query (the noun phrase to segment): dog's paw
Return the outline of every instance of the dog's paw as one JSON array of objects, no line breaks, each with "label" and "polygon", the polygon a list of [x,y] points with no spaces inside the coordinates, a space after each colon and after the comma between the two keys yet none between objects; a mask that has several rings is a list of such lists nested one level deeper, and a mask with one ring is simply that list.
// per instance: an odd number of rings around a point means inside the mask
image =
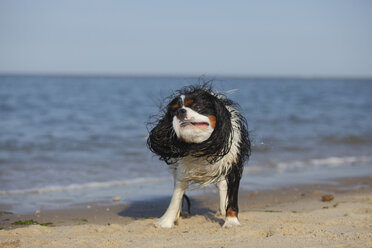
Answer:
[{"label": "dog's paw", "polygon": [[159,219],[154,223],[156,227],[163,228],[170,228],[174,227],[174,220],[172,220],[168,218],[161,218]]},{"label": "dog's paw", "polygon": [[223,228],[227,228],[235,226],[239,226],[241,225],[238,219],[239,218],[233,217],[227,217],[223,226]]}]

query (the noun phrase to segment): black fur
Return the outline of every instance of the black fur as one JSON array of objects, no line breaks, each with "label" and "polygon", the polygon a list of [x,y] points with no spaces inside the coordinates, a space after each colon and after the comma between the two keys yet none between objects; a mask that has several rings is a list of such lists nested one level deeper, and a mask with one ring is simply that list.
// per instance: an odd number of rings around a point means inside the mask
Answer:
[{"label": "black fur", "polygon": [[[230,150],[232,142],[232,135],[231,114],[226,107],[230,106],[237,110],[238,105],[221,94],[216,95],[212,90],[211,86],[207,84],[201,85],[189,86],[177,91],[170,97],[169,104],[163,109],[163,113],[158,120],[152,123],[155,125],[149,133],[149,137],[147,141],[147,145],[150,150],[159,156],[160,160],[164,161],[168,164],[174,164],[181,158],[186,156],[203,157],[210,163],[215,163],[224,157]],[[172,108],[172,105],[177,104],[180,95],[190,96],[195,99],[199,99],[202,103],[202,109],[198,112],[204,114],[212,114],[216,116],[216,126],[211,136],[205,141],[201,143],[187,143],[177,138],[172,126],[172,122],[175,112]],[[243,165],[244,160],[250,156],[250,143],[246,120],[241,114],[237,113],[239,118],[239,122],[241,137],[239,159],[239,164]]]}]

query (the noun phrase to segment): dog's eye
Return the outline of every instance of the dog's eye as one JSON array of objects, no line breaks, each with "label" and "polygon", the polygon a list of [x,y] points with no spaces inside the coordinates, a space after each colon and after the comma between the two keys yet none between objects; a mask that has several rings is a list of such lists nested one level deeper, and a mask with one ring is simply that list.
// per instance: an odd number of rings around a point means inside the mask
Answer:
[{"label": "dog's eye", "polygon": [[200,104],[196,103],[192,105],[192,108],[197,111],[199,111],[203,108],[202,107]]}]

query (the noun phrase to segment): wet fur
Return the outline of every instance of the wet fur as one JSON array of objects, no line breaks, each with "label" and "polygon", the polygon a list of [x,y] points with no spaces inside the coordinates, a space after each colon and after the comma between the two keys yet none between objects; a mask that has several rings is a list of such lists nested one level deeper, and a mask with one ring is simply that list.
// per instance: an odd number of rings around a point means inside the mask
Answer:
[{"label": "wet fur", "polygon": [[[176,92],[170,98],[170,102],[162,111],[157,121],[153,122],[154,126],[149,133],[149,137],[147,141],[148,148],[154,153],[159,156],[159,159],[165,162],[173,168],[175,181],[175,191],[170,206],[165,214],[159,221],[159,226],[166,227],[171,227],[173,219],[179,217],[179,211],[176,213],[180,196],[189,185],[194,184],[200,187],[213,183],[219,187],[221,193],[226,191],[226,195],[220,193],[221,201],[220,212],[227,215],[225,226],[234,225],[238,223],[237,218],[238,209],[237,198],[240,180],[243,172],[244,163],[250,156],[251,147],[246,119],[240,114],[238,105],[226,97],[222,94],[214,92],[209,85],[199,85],[186,87]],[[216,117],[216,125],[212,133],[208,139],[200,143],[187,143],[178,138],[173,128],[172,123],[174,115],[172,108],[182,95],[195,99],[199,99],[206,104],[205,111],[213,113]],[[227,189],[218,186],[226,184]],[[222,202],[226,196],[226,203]]]}]

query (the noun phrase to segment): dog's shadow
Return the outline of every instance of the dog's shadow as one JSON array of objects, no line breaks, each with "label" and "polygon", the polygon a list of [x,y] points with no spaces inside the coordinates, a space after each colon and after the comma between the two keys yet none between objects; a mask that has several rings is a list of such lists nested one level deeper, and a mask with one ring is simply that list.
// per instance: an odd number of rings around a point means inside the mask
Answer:
[{"label": "dog's shadow", "polygon": [[[161,217],[165,212],[170,202],[170,197],[164,197],[146,201],[135,201],[127,205],[123,210],[118,213],[119,216],[128,217],[135,219],[155,219]],[[186,218],[191,217],[197,215],[204,216],[207,220],[219,223],[222,227],[224,220],[216,216],[216,211],[209,208],[204,207],[200,201],[190,197],[191,205],[190,213],[187,217],[182,215],[182,218]],[[182,212],[187,214],[187,204],[183,204]]]}]

